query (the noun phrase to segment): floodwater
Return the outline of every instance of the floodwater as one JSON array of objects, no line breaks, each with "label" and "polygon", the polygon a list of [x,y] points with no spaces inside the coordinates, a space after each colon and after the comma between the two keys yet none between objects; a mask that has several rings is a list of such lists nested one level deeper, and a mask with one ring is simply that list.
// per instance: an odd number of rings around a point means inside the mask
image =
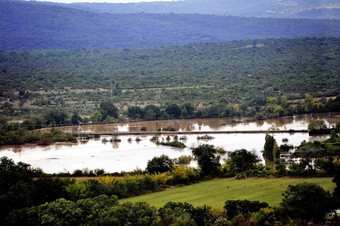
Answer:
[{"label": "floodwater", "polygon": [[[0,157],[5,156],[11,158],[16,162],[21,161],[43,169],[46,173],[72,172],[76,169],[103,169],[107,172],[111,172],[132,171],[136,169],[145,169],[147,162],[155,156],[159,156],[163,154],[167,155],[171,158],[177,158],[182,155],[191,155],[191,148],[196,147],[201,144],[209,144],[221,147],[228,151],[232,151],[243,148],[256,153],[262,160],[262,152],[265,140],[265,133],[253,134],[239,134],[211,134],[215,139],[205,140],[198,140],[196,135],[186,135],[186,140],[180,140],[186,144],[186,148],[176,148],[158,145],[150,141],[152,136],[139,136],[142,141],[136,141],[137,136],[120,136],[121,142],[113,143],[104,143],[100,140],[105,137],[110,139],[110,136],[103,136],[99,139],[93,139],[86,142],[68,143],[59,143],[48,146],[31,145],[15,146],[5,146],[0,148]],[[114,132],[125,131],[139,131],[141,127],[146,127],[148,131],[153,131],[163,127],[169,126],[173,127],[179,131],[207,131],[207,135],[211,131],[260,130],[266,131],[271,130],[307,129],[309,121],[313,119],[324,119],[328,126],[334,126],[336,122],[340,120],[340,115],[335,115],[314,115],[303,115],[287,117],[277,119],[248,122],[232,123],[230,119],[199,119],[125,123],[106,125],[98,125],[65,127],[61,128],[65,131],[79,132],[84,131],[110,131]],[[282,138],[288,138],[287,144],[298,145],[304,140],[322,140],[327,138],[327,136],[309,136],[308,133],[275,133],[274,136],[279,146],[284,143]],[[160,140],[166,140],[166,136],[161,136]],[[192,162],[191,166],[196,166],[196,162]],[[222,156],[223,160],[228,156]],[[173,136],[169,138],[173,141]]]}]

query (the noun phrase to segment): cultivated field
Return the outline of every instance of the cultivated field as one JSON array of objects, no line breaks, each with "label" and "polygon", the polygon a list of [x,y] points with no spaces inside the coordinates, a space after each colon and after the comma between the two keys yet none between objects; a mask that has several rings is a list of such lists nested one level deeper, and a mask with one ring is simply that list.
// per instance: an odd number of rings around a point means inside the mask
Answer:
[{"label": "cultivated field", "polygon": [[323,187],[326,191],[333,192],[335,185],[332,181],[332,178],[280,178],[266,179],[253,178],[242,180],[228,179],[218,179],[199,183],[168,190],[121,200],[121,202],[130,201],[130,202],[145,201],[154,206],[161,207],[167,202],[171,201],[178,202],[187,202],[192,204],[195,206],[200,206],[205,204],[217,208],[222,208],[226,200],[247,199],[253,201],[267,202],[271,206],[278,206],[282,199],[282,194],[291,183],[292,185],[304,182],[308,182],[315,183]]}]

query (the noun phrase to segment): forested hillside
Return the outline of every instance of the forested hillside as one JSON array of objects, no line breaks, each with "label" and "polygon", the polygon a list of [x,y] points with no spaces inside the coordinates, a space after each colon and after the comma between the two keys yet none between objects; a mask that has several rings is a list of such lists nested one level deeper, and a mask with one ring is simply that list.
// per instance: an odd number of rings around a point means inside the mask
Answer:
[{"label": "forested hillside", "polygon": [[145,13],[131,14],[104,14],[72,9],[65,7],[47,4],[23,2],[0,2],[0,49],[4,50],[11,49],[61,49],[80,48],[103,49],[130,48],[165,46],[205,42],[216,42],[238,40],[269,38],[291,38],[333,36],[340,37],[340,22],[336,20],[277,19],[263,18],[245,18],[226,16],[213,16],[194,14],[149,14]]},{"label": "forested hillside", "polygon": [[240,41],[221,43],[200,44],[144,49],[98,50],[77,49],[71,50],[0,51],[1,104],[10,99],[14,103],[20,102],[22,107],[31,104],[38,106],[71,103],[85,104],[89,101],[96,103],[102,100],[113,99],[115,103],[153,103],[160,104],[169,102],[182,103],[187,100],[197,104],[209,104],[224,100],[227,103],[266,104],[266,97],[287,95],[288,99],[304,98],[307,92],[315,96],[334,96],[340,94],[340,38],[305,38],[303,39],[275,39]]},{"label": "forested hillside", "polygon": [[68,4],[64,6],[92,11],[110,13],[139,13],[143,12],[148,13],[180,13],[191,14],[193,13],[215,15],[226,15],[246,17],[272,17],[289,18],[340,19],[340,5],[339,1],[333,0],[292,0],[288,1],[276,0],[181,0],[183,1],[161,2],[147,2],[120,4],[104,3],[80,3]]}]

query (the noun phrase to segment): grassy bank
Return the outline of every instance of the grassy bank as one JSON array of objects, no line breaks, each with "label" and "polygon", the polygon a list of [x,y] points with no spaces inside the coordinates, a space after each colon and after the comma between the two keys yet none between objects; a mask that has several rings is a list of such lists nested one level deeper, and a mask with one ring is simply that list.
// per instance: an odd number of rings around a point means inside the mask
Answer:
[{"label": "grassy bank", "polygon": [[156,207],[162,207],[165,203],[170,201],[179,202],[187,202],[192,204],[195,206],[206,204],[217,208],[222,208],[226,200],[247,199],[253,201],[267,202],[270,206],[278,206],[282,199],[282,192],[291,184],[296,184],[304,182],[308,182],[315,183],[323,187],[327,191],[333,192],[335,185],[332,181],[332,178],[275,178],[271,179],[257,178],[253,178],[242,180],[226,179],[218,179],[186,186],[155,193],[120,200],[121,202],[130,201],[130,202],[145,201]]}]

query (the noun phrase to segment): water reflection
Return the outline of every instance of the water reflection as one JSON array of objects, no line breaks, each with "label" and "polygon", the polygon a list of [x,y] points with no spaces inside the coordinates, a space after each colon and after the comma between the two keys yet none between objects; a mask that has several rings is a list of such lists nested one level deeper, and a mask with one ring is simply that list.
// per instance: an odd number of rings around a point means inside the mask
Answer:
[{"label": "water reflection", "polygon": [[[76,143],[61,143],[48,146],[29,145],[19,146],[9,146],[1,147],[0,156],[7,156],[17,162],[22,161],[30,164],[34,167],[38,167],[49,173],[65,172],[67,171],[72,172],[76,169],[94,169],[101,168],[108,172],[132,171],[137,168],[141,169],[145,169],[147,162],[155,156],[159,156],[163,154],[167,155],[171,158],[177,158],[183,155],[191,155],[191,148],[196,147],[201,144],[210,144],[221,147],[230,152],[244,148],[257,154],[262,161],[262,152],[265,140],[265,133],[260,134],[213,134],[214,139],[204,140],[198,140],[196,135],[187,135],[180,141],[185,143],[186,148],[175,148],[167,146],[158,145],[150,140],[153,136],[120,136],[121,142],[110,142],[104,143],[100,140],[105,137],[110,140],[111,136],[103,136],[98,139],[80,140]],[[280,129],[306,129],[311,118],[323,118],[334,124],[340,118],[336,116],[320,115],[302,115],[298,116],[286,117],[279,119],[263,120],[254,122],[232,123],[230,119],[208,119],[176,120],[114,124],[104,125],[92,125],[68,127],[61,128],[64,130],[77,132],[84,131],[139,131],[140,127],[145,127],[150,131],[169,126],[181,131],[208,131],[212,131],[235,130],[268,130],[269,128]],[[278,145],[285,144],[296,146],[300,144],[303,140],[310,141],[327,139],[327,136],[310,136],[306,133],[278,133],[274,135]],[[159,141],[166,141],[167,136],[159,136]],[[191,165],[196,166],[196,162],[192,160]],[[169,139],[174,140],[173,135]]]}]

